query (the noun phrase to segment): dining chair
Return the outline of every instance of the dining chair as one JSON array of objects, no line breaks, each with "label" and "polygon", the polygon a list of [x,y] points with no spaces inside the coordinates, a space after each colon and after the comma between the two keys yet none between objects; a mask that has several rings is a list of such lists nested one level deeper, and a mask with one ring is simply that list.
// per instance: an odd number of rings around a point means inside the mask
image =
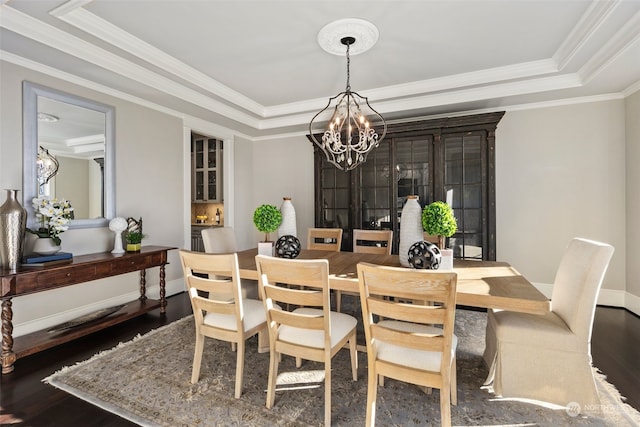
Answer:
[{"label": "dining chair", "polygon": [[[364,253],[390,255],[391,254],[393,239],[393,230],[376,230],[354,229],[353,232],[353,253]],[[341,309],[342,294],[352,295],[359,298],[359,294],[340,291],[335,291],[336,297],[336,308],[339,313]]]},{"label": "dining chair", "polygon": [[[308,260],[286,259],[256,255],[256,264],[259,276],[259,287],[267,315],[268,330],[270,347],[270,364],[266,403],[266,408],[272,408],[274,404],[279,361],[282,354],[296,357],[296,366],[300,368],[302,359],[310,360],[324,363],[325,385],[325,426],[331,426],[331,359],[348,343],[350,354],[353,381],[357,381],[356,328],[357,320],[346,314],[330,311],[329,274],[329,264],[326,259]],[[276,308],[278,303],[283,306],[290,303],[299,306],[292,311],[287,311]],[[303,289],[290,285],[302,285]]]},{"label": "dining chair", "polygon": [[[211,227],[203,229],[201,233],[203,240],[205,252],[217,254],[228,253],[233,253],[238,251],[237,241],[234,228],[226,226],[224,227]],[[258,286],[257,281],[248,279],[241,279],[241,289],[243,298],[259,299],[258,292]]]},{"label": "dining chair", "polygon": [[499,396],[530,399],[565,406],[574,401],[583,408],[587,405],[600,403],[593,375],[591,352],[591,334],[598,293],[614,250],[611,245],[581,238],[573,238],[565,249],[556,273],[551,298],[551,311],[541,315],[493,310],[488,311],[484,358],[490,370],[485,386]]},{"label": "dining chair", "polygon": [[353,229],[353,252],[360,253],[384,254],[391,255],[393,232],[392,230],[375,230]]},{"label": "dining chair", "polygon": [[343,230],[342,228],[309,228],[308,231],[307,245],[308,249],[313,250],[340,251],[341,249]]},{"label": "dining chair", "polygon": [[[366,412],[366,426],[375,426],[378,381],[383,387],[383,378],[387,377],[424,387],[440,389],[441,425],[451,426],[451,404],[457,405],[456,368],[456,356],[457,338],[454,334],[455,304],[457,277],[456,272],[438,272],[434,270],[420,270],[382,266],[366,263],[359,263],[357,268],[368,361],[368,382]],[[416,304],[401,302],[401,300],[423,300],[434,304]]]},{"label": "dining chair", "polygon": [[[245,344],[247,339],[257,334],[265,334],[267,328],[265,311],[261,301],[241,298],[237,254],[211,254],[180,250],[180,258],[193,310],[196,330],[196,338],[191,383],[195,384],[199,380],[205,337],[234,343],[237,348],[235,398],[239,398],[242,394]],[[201,296],[207,292],[208,297]]]}]

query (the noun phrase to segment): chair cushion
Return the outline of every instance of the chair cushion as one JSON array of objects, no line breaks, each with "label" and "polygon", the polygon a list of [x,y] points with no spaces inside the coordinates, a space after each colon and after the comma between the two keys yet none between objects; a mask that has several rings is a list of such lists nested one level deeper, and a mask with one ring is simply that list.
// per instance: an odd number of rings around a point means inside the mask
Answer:
[{"label": "chair cushion", "polygon": [[488,322],[494,325],[498,342],[528,344],[540,347],[572,351],[583,351],[588,343],[574,334],[560,317],[552,311],[541,315],[503,311],[488,310]]},{"label": "chair cushion", "polygon": [[[244,326],[245,332],[266,321],[265,309],[262,301],[250,299],[243,299],[244,319]],[[204,318],[204,323],[214,327],[233,331],[237,330],[236,315],[229,314],[207,313]]]},{"label": "chair cushion", "polygon": [[[324,348],[324,331],[320,330],[312,330],[283,325],[279,328],[279,340],[314,348]],[[354,317],[346,314],[331,311],[330,314],[331,336],[331,344],[332,348],[355,328],[357,321]],[[292,313],[311,315],[323,315],[323,310],[319,309],[305,307],[296,309]]]},{"label": "chair cushion", "polygon": [[[435,351],[428,351],[411,349],[377,340],[376,342],[377,354],[377,358],[384,361],[422,370],[435,372],[440,371],[442,353]],[[402,331],[431,334],[442,334],[442,329],[426,325],[400,321],[396,320],[382,320],[378,324],[387,328]],[[452,338],[452,349],[451,358],[455,357],[455,353],[457,346],[457,336],[454,334]]]}]

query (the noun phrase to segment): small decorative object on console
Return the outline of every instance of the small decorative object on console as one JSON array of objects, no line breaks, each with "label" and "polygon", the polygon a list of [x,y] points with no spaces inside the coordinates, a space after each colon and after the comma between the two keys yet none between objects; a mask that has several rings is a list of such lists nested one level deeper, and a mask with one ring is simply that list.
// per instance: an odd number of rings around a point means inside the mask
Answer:
[{"label": "small decorative object on console", "polygon": [[300,253],[301,249],[301,244],[298,238],[292,235],[284,235],[279,238],[276,242],[275,247],[275,253],[277,257],[292,259],[297,257]]},{"label": "small decorative object on console", "polygon": [[61,244],[61,240],[59,236],[64,231],[68,230],[70,221],[73,217],[73,208],[68,200],[63,199],[53,198],[47,196],[41,196],[32,200],[33,207],[36,214],[36,218],[40,225],[37,230],[25,229],[30,233],[35,234],[40,238],[51,238],[57,247]]},{"label": "small decorative object on console", "polygon": [[137,221],[133,218],[129,217],[127,220],[127,229],[125,233],[126,249],[127,252],[139,252],[141,248],[141,242],[144,237],[146,237],[142,232],[142,217]]},{"label": "small decorative object on console", "polygon": [[109,229],[115,233],[114,248],[111,252],[113,254],[119,254],[125,252],[123,248],[122,241],[122,232],[127,229],[128,224],[125,218],[117,217],[112,219],[109,223]]},{"label": "small decorative object on console", "polygon": [[430,269],[435,270],[439,268],[441,262],[442,256],[440,251],[436,245],[432,243],[424,241],[413,243],[408,252],[408,261],[411,267],[418,269]]}]

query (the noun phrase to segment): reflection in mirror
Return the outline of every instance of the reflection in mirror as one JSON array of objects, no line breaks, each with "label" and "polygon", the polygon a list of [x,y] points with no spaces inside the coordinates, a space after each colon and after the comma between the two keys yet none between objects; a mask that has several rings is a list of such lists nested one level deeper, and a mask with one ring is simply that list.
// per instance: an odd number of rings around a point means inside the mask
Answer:
[{"label": "reflection in mirror", "polygon": [[100,227],[107,226],[109,220],[115,216],[114,147],[114,108],[109,106],[60,92],[24,81],[23,92],[24,148],[23,153],[24,159],[23,196],[24,206],[29,212],[29,227],[34,226],[35,217],[33,213],[31,200],[35,197],[45,195],[69,200],[74,208],[74,218],[70,224],[70,228]]}]

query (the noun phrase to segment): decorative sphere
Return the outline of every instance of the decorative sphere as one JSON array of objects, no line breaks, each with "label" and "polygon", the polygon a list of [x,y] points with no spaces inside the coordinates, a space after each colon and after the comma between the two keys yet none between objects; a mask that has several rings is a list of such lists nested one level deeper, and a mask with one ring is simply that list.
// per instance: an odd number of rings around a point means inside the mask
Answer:
[{"label": "decorative sphere", "polygon": [[439,268],[442,256],[440,251],[436,244],[424,241],[415,242],[409,249],[408,254],[408,262],[413,268],[420,269],[430,269],[435,270]]},{"label": "decorative sphere", "polygon": [[278,257],[291,259],[296,258],[300,254],[301,248],[301,244],[298,238],[292,235],[284,235],[277,240],[275,244],[275,255]]}]

